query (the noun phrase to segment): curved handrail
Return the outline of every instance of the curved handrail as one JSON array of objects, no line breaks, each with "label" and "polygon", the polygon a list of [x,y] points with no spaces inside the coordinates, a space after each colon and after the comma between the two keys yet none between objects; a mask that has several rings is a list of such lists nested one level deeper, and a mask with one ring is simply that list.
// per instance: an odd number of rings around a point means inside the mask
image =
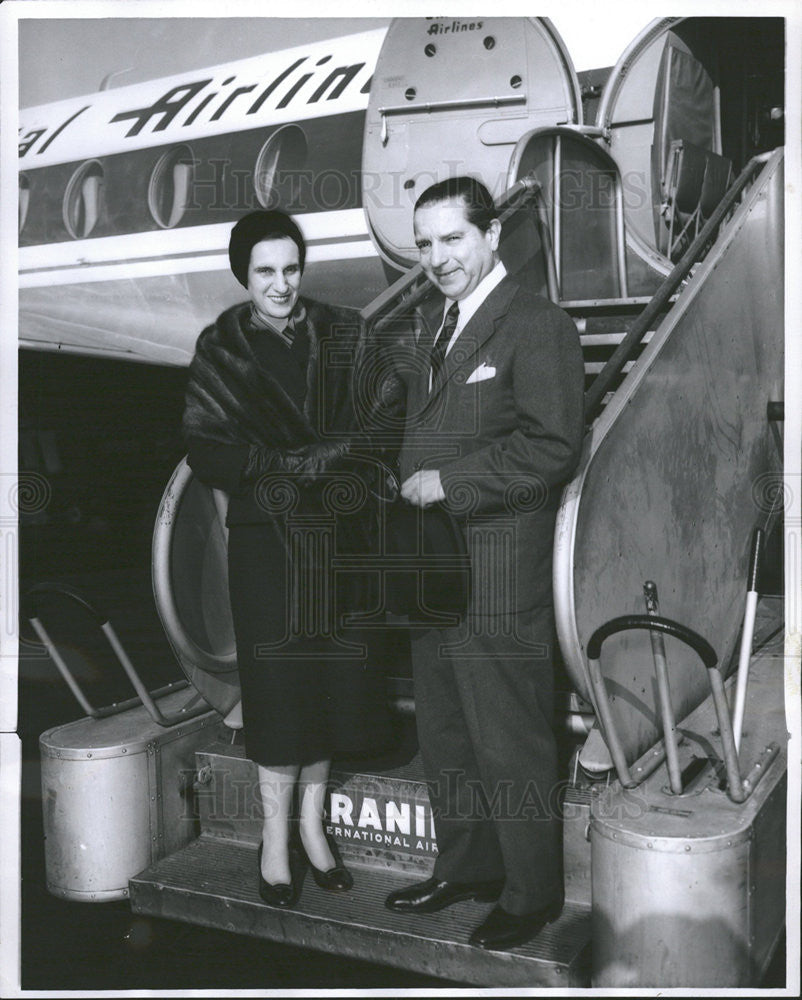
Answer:
[{"label": "curved handrail", "polygon": [[110,619],[95,606],[90,603],[88,599],[77,590],[62,584],[54,582],[43,582],[32,586],[28,589],[23,598],[23,612],[26,618],[30,619],[35,616],[38,608],[38,601],[35,599],[41,595],[55,595],[67,597],[83,608],[100,628]]},{"label": "curved handrail", "polygon": [[722,677],[717,667],[718,657],[710,644],[696,632],[670,619],[651,615],[628,615],[612,619],[595,630],[588,643],[587,650],[590,677],[603,734],[622,785],[627,788],[635,788],[639,782],[633,779],[627,764],[612,716],[605,683],[601,673],[599,658],[603,641],[621,631],[640,629],[671,635],[693,648],[707,669],[720,734],[727,776],[727,789],[729,797],[736,803],[744,802],[751,790],[745,787],[740,775],[738,757]]},{"label": "curved handrail", "polygon": [[717,655],[712,647],[702,636],[690,629],[670,619],[661,616],[643,615],[628,615],[615,618],[595,630],[588,643],[587,650],[588,658],[598,659],[603,642],[612,635],[628,630],[645,629],[673,636],[691,646],[698,654],[708,669],[714,668],[718,661]]},{"label": "curved handrail", "polygon": [[[237,670],[237,660],[235,651],[215,658],[197,644],[183,625],[177,601],[173,591],[169,557],[175,513],[179,501],[194,477],[185,456],[177,465],[165,490],[158,512],[153,537],[151,567],[153,589],[157,612],[179,663],[202,664],[203,670],[210,674],[234,674]],[[221,529],[225,532],[225,500],[220,491],[208,488],[220,522]]]},{"label": "curved handrail", "polygon": [[[150,692],[145,686],[122,645],[108,617],[99,610],[79,591],[58,583],[47,582],[33,585],[23,597],[24,612],[36,634],[47,650],[65,681],[83,709],[90,717],[98,719],[122,712],[139,704],[143,705],[155,723],[166,728],[208,712],[211,707],[196,690],[184,707],[169,715],[163,714],[155,702],[165,695],[189,687],[188,680],[180,680]],[[37,598],[47,594],[67,598],[84,609],[103,632],[137,693],[136,697],[101,708],[94,707],[88,699],[39,618]],[[195,707],[187,708],[195,700]]]}]

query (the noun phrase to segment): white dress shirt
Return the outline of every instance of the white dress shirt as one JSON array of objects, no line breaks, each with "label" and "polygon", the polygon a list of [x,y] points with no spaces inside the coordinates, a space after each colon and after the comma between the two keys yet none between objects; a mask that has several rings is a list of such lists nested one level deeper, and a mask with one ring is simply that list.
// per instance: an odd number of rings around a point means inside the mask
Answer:
[{"label": "white dress shirt", "polygon": [[[459,307],[458,322],[445,351],[447,356],[462,331],[492,290],[503,280],[507,273],[505,266],[500,260],[494,267],[468,296],[458,302]],[[445,315],[455,300],[446,298],[440,327],[433,343],[436,343],[442,331],[445,320]],[[430,369],[429,376],[429,388],[431,389],[432,374]]]},{"label": "white dress shirt", "polygon": [[[458,337],[469,321],[490,293],[503,279],[507,273],[505,266],[500,260],[494,267],[468,296],[459,301],[459,316],[457,325],[446,349],[446,356],[450,352]],[[445,315],[454,300],[446,299],[440,330],[442,330]]]}]

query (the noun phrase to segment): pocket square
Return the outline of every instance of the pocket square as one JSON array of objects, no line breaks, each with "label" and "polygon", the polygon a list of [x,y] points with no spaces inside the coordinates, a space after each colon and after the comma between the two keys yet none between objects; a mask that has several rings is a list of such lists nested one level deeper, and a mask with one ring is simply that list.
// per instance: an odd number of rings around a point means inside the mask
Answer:
[{"label": "pocket square", "polygon": [[495,377],[496,373],[496,368],[483,363],[478,367],[476,368],[466,380],[466,384],[474,383]]}]

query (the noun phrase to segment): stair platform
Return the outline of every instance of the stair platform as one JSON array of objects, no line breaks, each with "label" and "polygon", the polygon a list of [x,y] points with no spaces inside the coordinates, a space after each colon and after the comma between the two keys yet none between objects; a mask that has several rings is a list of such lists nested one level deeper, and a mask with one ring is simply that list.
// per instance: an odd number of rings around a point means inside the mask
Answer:
[{"label": "stair platform", "polygon": [[[410,761],[377,767],[361,762],[337,762],[331,769],[326,831],[334,837],[343,860],[348,867],[369,867],[405,875],[410,882],[431,876],[437,852],[436,837],[420,756],[416,754]],[[256,847],[262,838],[262,806],[257,790],[257,767],[248,759],[241,743],[234,745],[214,740],[196,753],[197,772],[204,777],[196,799],[202,834],[222,840]],[[590,846],[586,836],[590,815],[590,790],[571,787],[566,788],[562,805],[565,894],[567,901],[590,906]]]},{"label": "stair platform", "polygon": [[256,846],[203,835],[185,848],[147,868],[129,882],[133,912],[197,924],[412,970],[455,982],[481,986],[558,987],[589,986],[591,917],[590,907],[568,902],[556,923],[546,926],[537,938],[508,952],[487,951],[468,945],[467,938],[493,906],[465,900],[435,914],[407,915],[390,913],[383,904],[386,894],[415,880],[412,876],[369,868],[353,868],[354,890],[340,894],[321,891],[307,873],[296,908],[285,910],[264,905],[258,896]]},{"label": "stair platform", "polygon": [[[591,846],[586,837],[594,801],[597,818],[611,815],[602,800],[616,795],[617,783],[567,788],[563,806],[563,837],[566,903],[560,918],[527,944],[507,952],[488,952],[468,945],[468,937],[493,906],[465,900],[433,915],[392,914],[383,904],[388,892],[430,875],[436,851],[420,757],[348,766],[343,761],[333,771],[328,825],[355,880],[352,892],[326,893],[307,875],[296,907],[286,910],[265,906],[258,896],[256,851],[261,835],[261,805],[255,793],[256,772],[241,746],[214,739],[196,753],[198,785],[196,801],[201,837],[132,878],[128,886],[134,913],[172,919],[412,971],[464,986],[574,989],[591,986]],[[769,704],[760,682],[764,675],[776,677],[782,661],[781,599],[761,599],[755,630],[755,652],[744,733],[743,759],[750,762],[766,743],[756,719],[764,720]],[[691,786],[680,801],[659,794],[656,812],[663,822],[678,822],[704,798],[723,798],[711,784],[713,772],[698,776],[708,790]],[[686,739],[682,752],[707,747],[715,757],[715,721],[708,721],[699,740]],[[681,723],[682,734],[697,730],[694,720],[713,711],[704,704]],[[770,955],[776,920],[761,947],[761,960]],[[650,780],[660,790],[666,780],[662,768]],[[418,834],[427,845],[418,850]],[[384,843],[391,832],[393,844]]]}]

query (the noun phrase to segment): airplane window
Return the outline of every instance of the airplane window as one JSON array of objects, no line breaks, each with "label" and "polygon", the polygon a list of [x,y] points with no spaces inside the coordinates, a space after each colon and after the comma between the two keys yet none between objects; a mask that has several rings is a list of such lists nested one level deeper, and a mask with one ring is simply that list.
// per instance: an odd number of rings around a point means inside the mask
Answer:
[{"label": "airplane window", "polygon": [[164,152],[156,163],[151,174],[148,190],[148,204],[152,217],[161,228],[172,228],[178,224],[184,216],[189,199],[195,161],[190,146],[182,145]]},{"label": "airplane window", "polygon": [[88,237],[95,227],[101,213],[103,201],[104,173],[103,168],[99,161],[93,160],[84,163],[74,172],[66,188],[63,203],[63,217],[66,228],[73,238],[80,239]]},{"label": "airplane window", "polygon": [[276,207],[280,202],[290,200],[291,195],[283,199],[281,188],[291,181],[293,174],[305,166],[307,155],[307,141],[303,129],[295,125],[287,125],[274,132],[261,149],[257,157],[254,174],[254,186],[257,198],[261,206],[265,208]]},{"label": "airplane window", "polygon": [[29,207],[30,193],[30,182],[28,178],[24,173],[20,173],[19,178],[18,226],[19,233],[21,233],[25,224]]}]

